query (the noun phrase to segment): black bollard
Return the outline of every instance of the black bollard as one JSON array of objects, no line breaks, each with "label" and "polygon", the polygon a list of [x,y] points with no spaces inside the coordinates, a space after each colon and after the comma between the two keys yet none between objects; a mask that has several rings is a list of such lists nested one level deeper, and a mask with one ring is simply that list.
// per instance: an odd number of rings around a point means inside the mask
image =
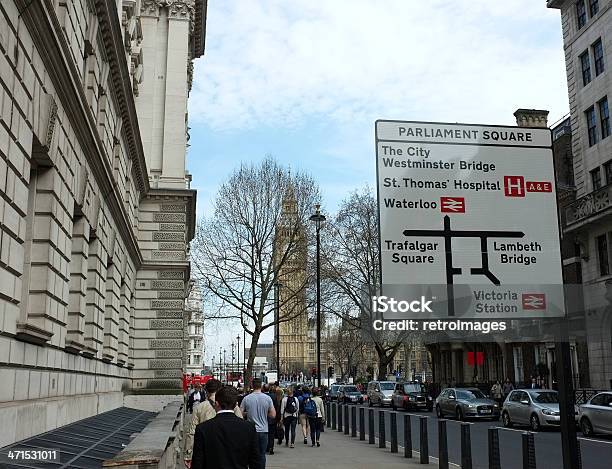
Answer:
[{"label": "black bollard", "polygon": [[332,417],[331,419],[332,429],[335,430],[337,425],[337,409],[338,405],[337,403],[333,403],[332,406]]},{"label": "black bollard", "polygon": [[420,417],[420,464],[429,464],[429,451],[428,444],[427,417],[422,416],[424,417]]},{"label": "black bollard", "polygon": [[498,429],[494,427],[490,427],[488,430],[488,449],[489,469],[501,469],[500,457],[499,438],[499,433]]},{"label": "black bollard", "polygon": [[379,422],[379,442],[378,447],[381,448],[386,448],[386,443],[385,422],[385,414],[383,410],[379,410],[378,414]]},{"label": "black bollard", "polygon": [[343,426],[344,424],[344,433],[345,435],[349,435],[349,408],[347,404],[344,409],[344,421]]},{"label": "black bollard", "polygon": [[536,469],[536,464],[535,445],[533,433],[529,432],[523,432],[522,435],[522,449],[523,469]]},{"label": "black bollard", "polygon": [[368,444],[375,444],[374,421],[374,410],[372,409],[368,409]]},{"label": "black bollard", "polygon": [[411,422],[410,415],[405,413],[404,418],[404,458],[412,458],[412,443]]},{"label": "black bollard", "polygon": [[331,423],[330,420],[331,408],[331,404],[328,400],[326,403],[326,427],[329,428],[330,428]]},{"label": "black bollard", "polygon": [[390,412],[390,435],[391,453],[398,453],[398,446],[397,423],[397,412]]},{"label": "black bollard", "polygon": [[355,406],[351,406],[351,437],[356,437],[357,433],[356,422],[356,416],[357,410]]},{"label": "black bollard", "polygon": [[438,447],[439,469],[449,469],[448,452],[447,429],[446,425],[447,421],[444,419],[438,419]]},{"label": "black bollard", "polygon": [[472,456],[471,447],[470,424],[468,423],[461,423],[461,469],[472,469]]},{"label": "black bollard", "polygon": [[340,403],[338,406],[338,411],[337,430],[338,432],[342,432],[343,430],[343,407]]},{"label": "black bollard", "polygon": [[362,406],[359,409],[359,440],[361,441],[365,441],[365,410]]}]

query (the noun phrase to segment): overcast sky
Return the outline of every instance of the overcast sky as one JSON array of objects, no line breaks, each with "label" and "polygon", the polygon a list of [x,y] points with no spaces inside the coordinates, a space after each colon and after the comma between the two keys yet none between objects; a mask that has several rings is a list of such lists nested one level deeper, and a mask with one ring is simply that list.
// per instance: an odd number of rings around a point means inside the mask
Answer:
[{"label": "overcast sky", "polygon": [[[219,185],[241,161],[257,161],[270,154],[289,166],[309,171],[321,185],[325,208],[332,212],[350,191],[365,184],[375,187],[374,122],[378,118],[515,125],[513,113],[519,107],[550,110],[550,124],[569,113],[559,10],[547,10],[545,0],[326,0],[210,0],[208,8],[205,57],[196,60],[194,81],[189,104],[190,146],[187,169],[194,175],[192,187],[198,189],[198,216],[208,216]],[[238,326],[206,324],[206,364],[222,345],[229,351],[230,338],[239,334]]]}]

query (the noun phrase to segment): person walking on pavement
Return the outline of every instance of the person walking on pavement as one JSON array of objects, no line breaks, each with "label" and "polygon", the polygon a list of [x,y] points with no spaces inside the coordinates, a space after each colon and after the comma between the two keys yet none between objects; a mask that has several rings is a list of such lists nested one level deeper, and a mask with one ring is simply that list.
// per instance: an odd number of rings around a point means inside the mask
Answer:
[{"label": "person walking on pavement", "polygon": [[[280,403],[277,402],[276,391],[276,386],[270,385],[267,393],[272,400],[276,415],[273,417],[268,417],[268,438],[267,453],[273,456],[274,452],[274,444],[276,436],[277,418],[279,414],[279,407]],[[264,391],[265,393],[265,386]]]},{"label": "person walking on pavement", "polygon": [[261,462],[258,436],[254,424],[243,420],[234,414],[234,410],[236,406],[238,392],[232,385],[224,386],[215,393],[215,404],[216,416],[196,426],[193,454],[191,469],[219,469],[223,468],[242,469],[265,469]]},{"label": "person walking on pavement", "polygon": [[284,395],[284,393],[281,387],[277,385],[275,394],[276,398],[274,402],[275,402],[276,419],[276,427],[274,430],[275,437],[280,437],[278,441],[279,446],[281,444],[284,436],[282,429],[282,417],[281,406]]},{"label": "person walking on pavement", "polygon": [[281,406],[281,422],[283,423],[284,427],[285,446],[288,446],[290,440],[290,447],[294,449],[296,430],[296,426],[299,414],[299,401],[294,395],[293,388],[291,387],[287,390],[287,395],[282,399]]},{"label": "person walking on pavement", "polygon": [[201,384],[197,383],[195,389],[195,391],[190,394],[188,400],[187,404],[187,408],[190,413],[193,413],[193,411],[204,399],[204,395],[202,391]]},{"label": "person walking on pavement", "polygon": [[259,442],[260,468],[265,469],[266,459],[266,451],[268,444],[268,417],[276,417],[276,412],[272,400],[267,394],[262,393],[262,380],[256,377],[253,381],[253,392],[243,398],[240,407],[246,419],[254,423],[256,428],[257,436]]},{"label": "person walking on pavement", "polygon": [[514,387],[512,383],[507,377],[503,385],[503,389],[504,399],[509,395],[512,390],[514,390]]},{"label": "person walking on pavement", "polygon": [[307,444],[307,440],[310,433],[309,421],[304,409],[304,401],[311,397],[308,387],[303,387],[300,395],[298,395],[299,407],[299,421],[301,428],[303,436],[303,440],[304,444]]},{"label": "person walking on pavement", "polygon": [[494,400],[501,406],[503,399],[503,392],[501,384],[498,379],[493,385],[491,389],[491,395]]},{"label": "person walking on pavement", "polygon": [[305,399],[304,406],[305,412],[308,418],[309,422],[311,441],[311,447],[315,446],[320,447],[320,435],[322,426],[326,416],[323,401],[320,396],[320,390],[317,388],[313,388],[312,396]]},{"label": "person walking on pavement", "polygon": [[[207,399],[198,406],[193,413],[187,432],[185,440],[184,457],[185,467],[191,467],[195,431],[198,425],[215,417],[216,416],[215,397],[217,392],[224,386],[221,381],[214,379],[210,379],[205,385],[207,395]],[[234,407],[234,414],[238,417],[242,419],[242,413],[236,404]]]}]

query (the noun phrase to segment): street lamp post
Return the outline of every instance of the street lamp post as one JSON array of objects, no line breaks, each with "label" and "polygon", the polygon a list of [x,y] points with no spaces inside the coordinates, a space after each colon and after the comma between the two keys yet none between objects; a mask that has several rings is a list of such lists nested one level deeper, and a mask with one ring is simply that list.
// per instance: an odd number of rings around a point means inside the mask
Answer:
[{"label": "street lamp post", "polygon": [[227,368],[226,353],[226,349],[223,349],[223,364],[225,380],[225,384],[227,384]]},{"label": "street lamp post", "polygon": [[213,356],[212,363],[212,375],[214,379],[215,377],[215,358],[217,357]]},{"label": "street lamp post", "polygon": [[220,347],[219,350],[219,380],[222,380],[222,347]]},{"label": "street lamp post", "polygon": [[235,345],[232,341],[231,348],[231,366],[230,371],[231,379],[231,383],[233,386],[234,372],[234,367],[235,349]]},{"label": "street lamp post", "polygon": [[321,387],[321,311],[320,282],[320,229],[322,224],[326,219],[324,215],[320,211],[320,206],[318,203],[315,207],[316,211],[309,219],[315,223],[316,233],[316,254],[317,260],[316,264],[317,298],[317,327],[316,331],[317,341],[317,379],[318,387]]},{"label": "street lamp post", "polygon": [[[241,370],[240,363],[240,336],[239,333],[236,337],[237,343],[237,370],[239,374],[238,376],[240,376],[240,368]],[[240,378],[238,378],[238,381],[237,386],[240,386]]]},{"label": "street lamp post", "polygon": [[275,310],[276,332],[276,360],[277,374],[279,380],[280,378],[280,316],[280,289],[283,285],[278,281],[274,283],[275,291]]}]

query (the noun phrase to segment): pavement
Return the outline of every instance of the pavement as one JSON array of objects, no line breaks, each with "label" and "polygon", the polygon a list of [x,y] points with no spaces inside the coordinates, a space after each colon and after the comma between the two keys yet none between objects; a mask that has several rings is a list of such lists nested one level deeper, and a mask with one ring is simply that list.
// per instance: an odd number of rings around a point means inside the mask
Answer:
[{"label": "pavement", "polygon": [[414,451],[412,459],[403,458],[403,448],[396,454],[391,454],[388,443],[386,449],[379,448],[375,445],[370,445],[366,442],[327,428],[321,435],[321,447],[311,447],[310,442],[304,446],[299,427],[297,431],[295,448],[284,447],[284,443],[280,446],[275,444],[274,455],[267,455],[266,469],[292,469],[298,467],[307,467],[311,469],[369,469],[380,467],[387,469],[412,469],[431,467],[437,467],[437,460],[432,457],[428,466],[419,464],[419,454]]}]

